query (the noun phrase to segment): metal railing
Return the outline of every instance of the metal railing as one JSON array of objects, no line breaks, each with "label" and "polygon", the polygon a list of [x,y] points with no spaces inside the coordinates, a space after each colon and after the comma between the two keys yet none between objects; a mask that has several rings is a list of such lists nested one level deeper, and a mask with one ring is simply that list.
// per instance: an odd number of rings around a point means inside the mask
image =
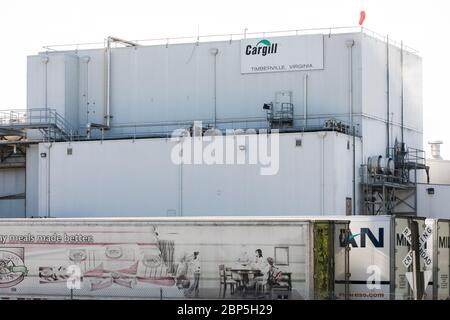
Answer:
[{"label": "metal railing", "polygon": [[[249,38],[272,36],[290,36],[295,35],[322,34],[330,36],[334,34],[353,33],[360,32],[368,35],[383,41],[387,41],[388,37],[364,27],[358,26],[345,26],[343,27],[306,28],[300,29],[293,29],[273,31],[266,31],[234,33],[205,35],[187,36],[141,39],[129,40],[135,43],[142,45],[166,45],[186,43],[196,43],[214,41],[231,41]],[[106,39],[101,42],[75,43],[69,44],[59,44],[42,46],[47,51],[74,51],[99,48],[106,48]],[[408,46],[403,45],[403,49],[417,55],[418,51]],[[398,47],[402,46],[401,42],[393,40],[389,37],[389,43]]]},{"label": "metal railing", "polygon": [[[240,129],[247,130],[252,129],[256,130],[267,129],[278,129],[282,132],[298,132],[321,131],[333,131],[348,134],[353,134],[348,122],[348,114],[328,114],[326,115],[320,115],[305,117],[301,115],[293,116],[293,127],[285,128],[271,128],[266,117],[240,118],[219,119],[215,121],[216,129],[221,130],[225,134],[227,130],[236,130]],[[134,138],[157,137],[171,137],[172,133],[177,129],[188,129],[192,127],[195,122],[201,122],[204,129],[214,127],[214,121],[210,119],[191,119],[193,120],[175,121],[166,121],[147,123],[124,123],[111,125],[108,131],[99,129],[97,135],[92,132],[92,139],[105,138],[111,139],[116,138]],[[355,124],[355,136],[360,137],[359,125]],[[80,127],[78,132],[82,133],[86,128]]]},{"label": "metal railing", "polygon": [[22,110],[17,109],[0,111],[0,127],[7,129],[56,129],[65,139],[72,139],[76,132],[67,120],[58,113],[55,109],[43,108],[30,108],[32,109]]}]

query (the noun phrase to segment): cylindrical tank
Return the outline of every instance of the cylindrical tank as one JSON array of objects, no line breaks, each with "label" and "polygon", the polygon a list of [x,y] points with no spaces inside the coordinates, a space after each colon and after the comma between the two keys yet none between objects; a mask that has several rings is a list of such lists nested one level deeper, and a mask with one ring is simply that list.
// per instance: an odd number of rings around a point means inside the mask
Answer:
[{"label": "cylindrical tank", "polygon": [[373,174],[382,173],[382,164],[381,166],[382,156],[380,155],[378,156],[373,156],[368,158],[368,169],[369,173]]},{"label": "cylindrical tank", "polygon": [[384,173],[387,175],[394,175],[395,173],[395,163],[393,159],[391,158],[386,158],[384,164]]}]

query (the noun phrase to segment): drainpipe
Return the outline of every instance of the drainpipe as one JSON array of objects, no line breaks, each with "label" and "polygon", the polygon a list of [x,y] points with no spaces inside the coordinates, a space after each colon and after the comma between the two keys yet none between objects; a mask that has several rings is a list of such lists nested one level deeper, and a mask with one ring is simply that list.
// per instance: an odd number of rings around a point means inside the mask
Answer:
[{"label": "drainpipe", "polygon": [[386,113],[387,117],[386,128],[387,139],[386,142],[387,146],[386,151],[386,156],[389,157],[390,137],[390,73],[389,44],[389,35],[387,35],[387,43],[386,47],[387,63],[386,69],[387,85],[387,108]]},{"label": "drainpipe", "polygon": [[401,139],[402,145],[404,142],[404,57],[403,40],[401,43]]},{"label": "drainpipe", "polygon": [[353,48],[355,43],[353,39],[351,39],[346,41],[346,45],[349,50],[349,109],[350,127],[352,134],[352,194],[352,198],[353,202],[352,209],[352,214],[355,215],[356,213],[356,164],[355,136],[354,114],[353,99]]},{"label": "drainpipe", "polygon": [[327,134],[328,133],[321,131],[323,132],[318,132],[319,137],[321,142],[321,166],[321,178],[320,176],[321,182],[321,194],[320,213],[323,217],[324,213],[324,201],[325,193],[324,191],[325,183],[324,166],[325,168],[324,159],[324,155],[325,151],[324,144],[324,140]]},{"label": "drainpipe", "polygon": [[105,123],[106,127],[110,127],[111,118],[112,118],[110,107],[111,97],[111,43],[118,42],[127,45],[125,46],[130,46],[135,47],[139,45],[134,42],[114,37],[109,36],[107,39],[106,52],[106,85],[105,96],[106,94],[105,101],[106,99],[105,108]]},{"label": "drainpipe", "polygon": [[307,126],[307,114],[308,90],[308,74],[305,74],[304,79],[304,100],[303,105],[304,103],[304,108],[303,112],[304,116],[303,130],[304,132]]},{"label": "drainpipe", "polygon": [[48,107],[48,80],[47,82],[48,74],[48,68],[47,68],[49,60],[48,56],[43,56],[42,58],[41,56],[41,61],[44,65],[45,66],[44,71],[44,81],[45,87],[44,102],[44,106],[46,110]]},{"label": "drainpipe", "polygon": [[214,128],[216,128],[217,114],[216,115],[217,109],[217,55],[219,51],[217,48],[212,48],[211,47],[210,52],[214,57],[214,82],[214,101],[213,118],[213,122]]},{"label": "drainpipe", "polygon": [[[182,216],[183,216],[183,162],[182,160],[179,166],[180,167],[179,174],[179,185],[180,183],[179,190],[179,215]],[[184,150],[182,149],[181,148],[182,156],[183,158],[183,154]],[[184,141],[184,137],[183,140],[181,141]],[[184,143],[182,142],[181,142],[179,143]]]},{"label": "drainpipe", "polygon": [[346,41],[346,45],[349,50],[349,71],[348,69],[349,75],[349,116],[350,128],[353,128],[353,69],[352,65],[353,61],[353,47],[355,43],[353,39],[351,39]]},{"label": "drainpipe", "polygon": [[108,37],[107,41],[106,58],[106,69],[107,73],[106,78],[106,92],[105,117],[104,115],[105,121],[105,125],[110,128],[110,121],[111,117],[110,110],[110,95],[111,73],[111,37]]}]

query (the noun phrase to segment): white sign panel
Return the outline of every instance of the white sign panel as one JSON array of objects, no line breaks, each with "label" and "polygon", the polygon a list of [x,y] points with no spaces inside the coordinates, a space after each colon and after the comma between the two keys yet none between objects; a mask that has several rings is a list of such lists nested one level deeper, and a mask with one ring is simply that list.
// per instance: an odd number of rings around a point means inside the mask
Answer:
[{"label": "white sign panel", "polygon": [[[424,263],[428,266],[430,266],[432,262],[432,258],[431,257],[428,253],[425,247],[425,245],[432,235],[432,229],[430,226],[426,226],[426,227],[422,235],[419,239],[419,252],[420,256],[424,261]],[[413,254],[412,250],[410,250],[407,255],[402,261],[405,267],[407,268],[411,265],[413,258]],[[409,244],[411,244],[411,231],[407,226],[403,231],[402,233],[405,237]]]},{"label": "white sign panel", "polygon": [[241,39],[241,74],[251,73],[284,72],[293,71],[319,70],[324,68],[323,64],[324,58],[323,35],[306,35],[302,36],[293,36],[279,37],[263,38]]}]

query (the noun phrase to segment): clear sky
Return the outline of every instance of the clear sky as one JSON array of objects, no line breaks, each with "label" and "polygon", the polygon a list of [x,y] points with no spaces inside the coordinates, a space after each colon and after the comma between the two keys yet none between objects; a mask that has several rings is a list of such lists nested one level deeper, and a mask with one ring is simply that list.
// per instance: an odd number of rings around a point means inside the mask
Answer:
[{"label": "clear sky", "polygon": [[[282,0],[245,0],[207,1],[167,0],[162,1],[148,0],[107,1],[83,0],[74,1],[52,0],[26,1],[15,0],[11,1],[0,1],[0,28],[1,32],[0,71],[0,109],[26,108],[26,56],[37,53],[44,45],[61,43],[98,42],[110,35],[131,39],[196,35],[199,28],[201,34],[238,33],[247,28],[249,32],[320,27],[349,26],[358,25],[360,10],[365,9],[367,16],[364,26],[397,40],[402,40],[408,45],[418,50],[423,59],[424,75],[424,142],[434,139],[444,139],[442,150],[443,157],[450,160],[450,112],[446,110],[450,105],[448,97],[450,68],[449,40],[450,22],[449,16],[450,0],[305,0],[290,1]],[[430,149],[425,144],[425,148],[428,154]]]}]

